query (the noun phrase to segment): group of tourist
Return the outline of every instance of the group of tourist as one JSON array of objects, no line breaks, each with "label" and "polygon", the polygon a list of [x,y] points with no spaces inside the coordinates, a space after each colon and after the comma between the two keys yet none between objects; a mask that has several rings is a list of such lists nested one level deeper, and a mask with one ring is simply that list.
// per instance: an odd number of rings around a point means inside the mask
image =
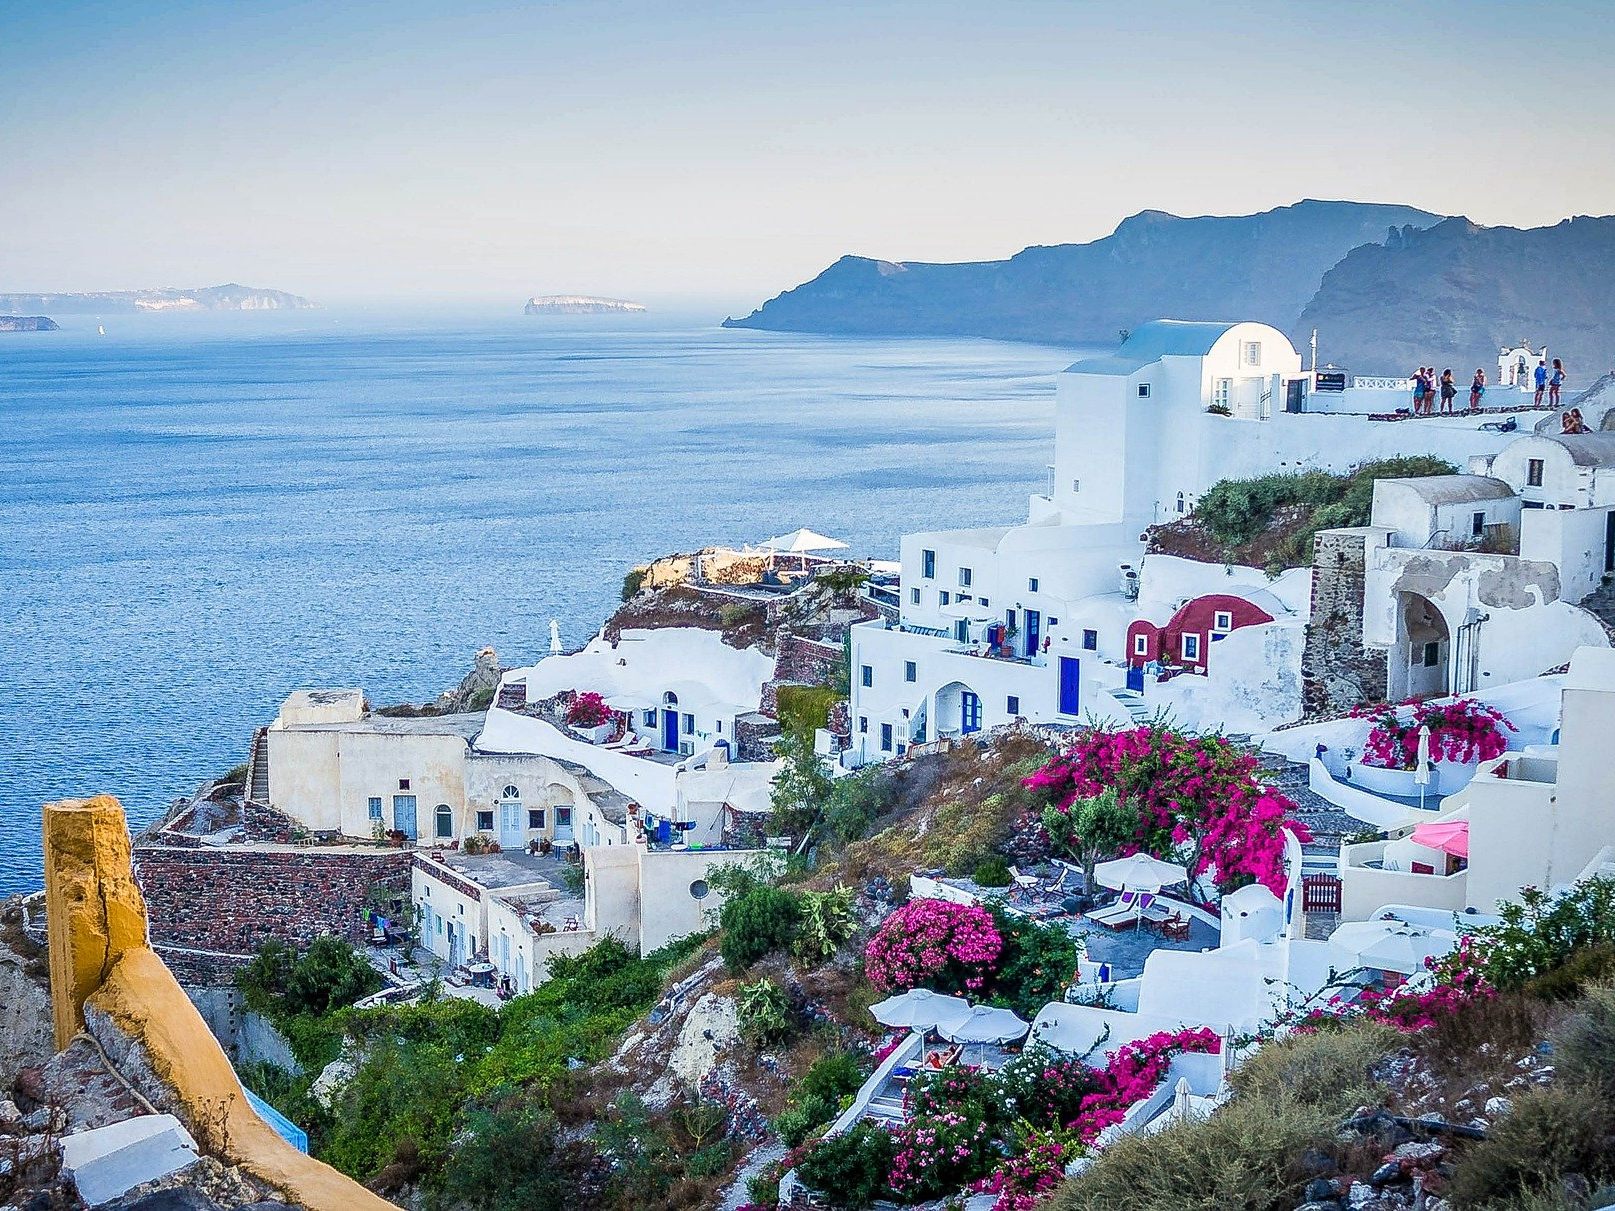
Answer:
[{"label": "group of tourist", "polygon": [[[1454,402],[1459,390],[1452,368],[1443,369],[1438,378],[1435,368],[1420,366],[1412,376],[1412,411],[1415,416],[1435,415],[1438,398],[1440,414],[1449,415],[1454,413]],[[1534,374],[1535,406],[1542,406],[1546,395],[1549,408],[1559,407],[1561,388],[1567,378],[1560,358],[1553,358],[1551,370],[1546,360],[1540,360]],[[1485,370],[1477,367],[1469,388],[1467,412],[1479,411],[1487,383]]]}]

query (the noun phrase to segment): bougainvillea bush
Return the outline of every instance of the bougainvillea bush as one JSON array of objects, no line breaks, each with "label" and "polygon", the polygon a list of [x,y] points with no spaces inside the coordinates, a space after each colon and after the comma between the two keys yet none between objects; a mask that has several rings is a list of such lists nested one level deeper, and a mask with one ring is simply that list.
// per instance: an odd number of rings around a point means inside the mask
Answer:
[{"label": "bougainvillea bush", "polygon": [[1451,1018],[1468,1005],[1494,998],[1498,991],[1486,974],[1484,945],[1465,935],[1451,953],[1426,959],[1425,966],[1432,976],[1432,982],[1387,989],[1367,988],[1350,1001],[1336,995],[1327,1005],[1308,1011],[1298,1028],[1312,1030],[1331,1028],[1353,1020],[1364,1019],[1410,1033],[1422,1032]]},{"label": "bougainvillea bush", "polygon": [[1498,757],[1507,749],[1506,731],[1518,730],[1500,711],[1474,699],[1461,698],[1441,703],[1406,701],[1399,707],[1387,705],[1357,708],[1352,715],[1371,720],[1371,729],[1364,743],[1362,761],[1367,766],[1396,770],[1413,770],[1417,762],[1418,735],[1422,726],[1430,727],[1430,756],[1432,763],[1470,764]]},{"label": "bougainvillea bush", "polygon": [[1183,859],[1194,877],[1213,871],[1223,891],[1255,880],[1282,897],[1286,883],[1284,856],[1286,831],[1305,842],[1312,838],[1305,825],[1288,817],[1294,806],[1288,798],[1257,781],[1257,759],[1236,749],[1220,736],[1189,736],[1159,724],[1119,730],[1096,729],[1080,737],[1025,781],[1026,787],[1048,793],[1057,811],[1069,812],[1075,802],[1095,799],[1108,788],[1139,813],[1137,832],[1130,845],[1121,847],[1123,855],[1141,850],[1158,857]]},{"label": "bougainvillea bush", "polygon": [[976,992],[984,987],[1003,949],[1003,941],[991,915],[985,908],[935,899],[913,899],[887,917],[865,948],[865,975],[876,988],[886,993],[919,987],[946,993]]},{"label": "bougainvillea bush", "polygon": [[600,694],[593,692],[583,692],[578,694],[568,708],[565,717],[567,723],[578,727],[591,728],[610,722],[613,717],[613,713]]}]

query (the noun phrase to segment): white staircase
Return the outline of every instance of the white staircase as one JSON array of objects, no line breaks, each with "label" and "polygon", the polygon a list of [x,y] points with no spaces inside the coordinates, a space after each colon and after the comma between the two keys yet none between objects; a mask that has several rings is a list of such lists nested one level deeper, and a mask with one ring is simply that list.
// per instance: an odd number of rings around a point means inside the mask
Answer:
[{"label": "white staircase", "polygon": [[1136,723],[1147,723],[1154,715],[1138,691],[1126,688],[1118,688],[1110,691],[1111,694]]}]

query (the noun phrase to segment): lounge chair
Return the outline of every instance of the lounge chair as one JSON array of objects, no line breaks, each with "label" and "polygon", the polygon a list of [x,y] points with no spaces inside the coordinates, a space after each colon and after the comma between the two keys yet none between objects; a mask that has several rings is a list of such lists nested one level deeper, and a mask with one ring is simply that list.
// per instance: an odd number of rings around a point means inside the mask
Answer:
[{"label": "lounge chair", "polygon": [[1108,928],[1114,928],[1123,923],[1132,923],[1138,919],[1138,893],[1125,890],[1115,903],[1087,914],[1084,919]]},{"label": "lounge chair", "polygon": [[616,750],[632,748],[639,743],[639,738],[636,733],[630,730],[623,735],[620,739],[607,744],[602,747],[611,750]]},{"label": "lounge chair", "polygon": [[941,1051],[930,1052],[926,1054],[923,1067],[928,1070],[940,1070],[950,1066],[957,1062],[963,1050],[962,1045],[956,1045],[951,1048]]}]

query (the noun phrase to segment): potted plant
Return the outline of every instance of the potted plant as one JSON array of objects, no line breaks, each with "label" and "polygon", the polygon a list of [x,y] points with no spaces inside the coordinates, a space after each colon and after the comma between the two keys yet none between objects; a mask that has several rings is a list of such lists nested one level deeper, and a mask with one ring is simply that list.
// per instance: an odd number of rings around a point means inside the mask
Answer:
[{"label": "potted plant", "polygon": [[615,714],[597,692],[583,692],[576,695],[567,709],[565,717],[566,723],[577,730],[591,743],[600,743],[610,738],[616,727]]}]

